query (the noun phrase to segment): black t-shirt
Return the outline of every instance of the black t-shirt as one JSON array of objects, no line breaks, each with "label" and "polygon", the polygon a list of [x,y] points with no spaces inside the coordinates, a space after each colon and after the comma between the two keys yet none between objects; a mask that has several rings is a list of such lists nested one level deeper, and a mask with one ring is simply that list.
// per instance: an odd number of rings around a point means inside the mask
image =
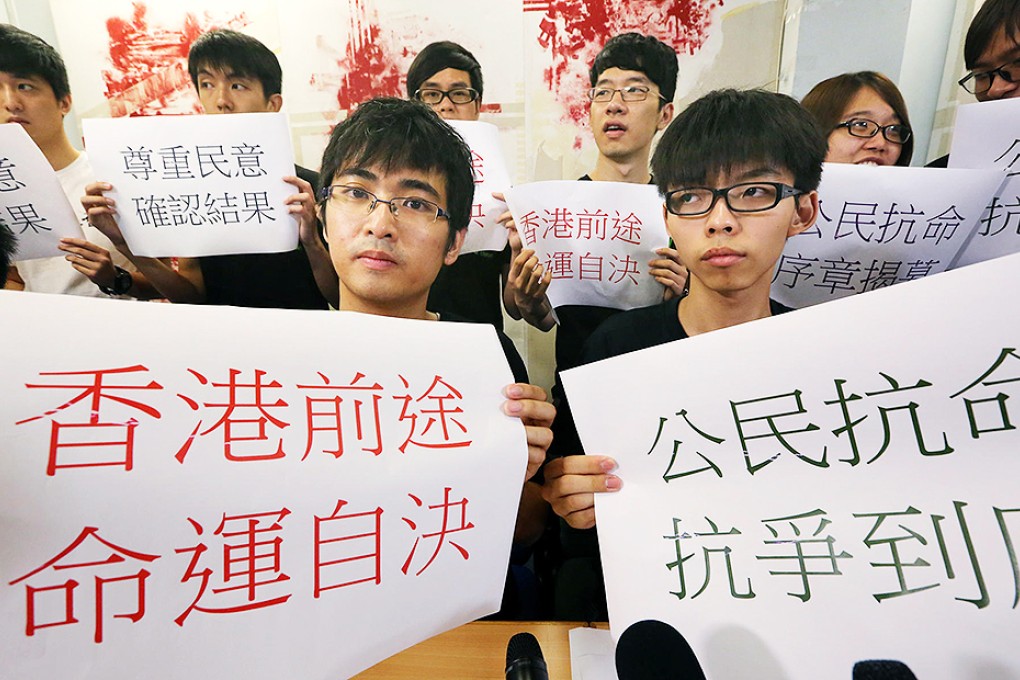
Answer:
[{"label": "black t-shirt", "polygon": [[[290,252],[210,256],[198,258],[206,290],[206,304],[264,308],[309,309],[329,309],[328,303],[319,290],[305,252],[300,246]],[[318,186],[318,173],[296,165],[294,174],[310,183],[315,191]]]},{"label": "black t-shirt", "polygon": [[[688,335],[678,319],[678,308],[682,298],[676,298],[666,302],[648,307],[630,310],[614,317],[598,328],[589,339],[582,352],[581,364],[586,364],[682,339],[687,339]],[[773,317],[793,310],[774,300],[770,300],[770,310]]]},{"label": "black t-shirt", "polygon": [[429,292],[428,309],[442,313],[454,314],[467,320],[494,325],[499,330],[503,330],[502,297],[502,272],[509,264],[511,251],[509,245],[502,251],[481,251],[460,255],[452,265],[442,267]]},{"label": "black t-shirt", "polygon": [[[497,336],[499,340],[508,363],[514,376],[515,382],[524,383],[528,383],[529,379],[526,367],[511,339],[500,330],[496,329]],[[445,322],[466,323],[479,323],[472,320],[456,314],[440,312],[440,319]]]},{"label": "black t-shirt", "polygon": [[[625,311],[610,318],[594,332],[584,346],[580,363],[585,364],[689,337],[679,321],[678,308],[682,297],[652,306]],[[572,528],[561,520],[559,537],[562,563],[578,586],[561,579],[557,586],[557,598],[558,614],[567,617],[581,616],[599,620],[606,615],[605,595],[601,570],[597,528],[582,530]],[[781,314],[792,310],[778,302],[770,301],[771,315]],[[571,453],[584,453],[579,447]]]},{"label": "black t-shirt", "polygon": [[[582,348],[589,337],[601,324],[623,311],[618,308],[612,308],[588,305],[564,305],[556,308],[556,315],[559,321],[556,342],[556,367],[558,372],[580,365]],[[591,177],[585,173],[578,181],[592,181]],[[648,184],[654,184],[653,177]]]}]

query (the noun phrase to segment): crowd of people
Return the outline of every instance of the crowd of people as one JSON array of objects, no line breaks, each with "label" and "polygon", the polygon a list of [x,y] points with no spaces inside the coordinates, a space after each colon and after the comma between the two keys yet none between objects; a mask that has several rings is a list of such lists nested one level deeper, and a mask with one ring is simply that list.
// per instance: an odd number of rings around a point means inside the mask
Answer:
[{"label": "crowd of people", "polygon": [[[72,107],[67,75],[61,56],[41,39],[11,25],[0,25],[0,123],[21,124],[45,156],[82,220],[83,237],[61,240],[62,257],[13,262],[14,234],[0,225],[0,273],[8,289],[101,297],[160,299],[181,303],[350,311],[410,319],[486,323],[502,330],[503,312],[545,331],[557,326],[556,361],[559,370],[790,311],[769,298],[772,272],[788,238],[812,227],[819,215],[818,189],[823,162],[905,166],[911,162],[914,138],[904,98],[892,80],[876,72],[845,73],[817,84],[802,101],[760,89],[711,91],[680,112],[674,105],[679,66],[675,50],[655,38],[630,32],[610,39],[590,66],[590,126],[599,152],[594,167],[578,180],[656,185],[671,246],[659,249],[648,274],[661,284],[663,303],[635,310],[576,305],[553,307],[546,292],[556,283],[534,251],[523,245],[509,211],[500,218],[510,237],[505,250],[460,254],[471,215],[474,192],[470,148],[444,120],[478,120],[483,96],[482,68],[471,53],[452,41],[432,43],[420,51],[407,72],[407,99],[379,98],[364,102],[332,131],[317,173],[299,166],[285,180],[296,189],[286,204],[299,223],[299,247],[292,252],[174,259],[143,257],[132,252],[120,230],[110,185],[93,175],[86,153],[76,150],[64,132],[63,119]],[[538,574],[534,591],[510,575],[503,616],[604,621],[607,615],[595,527],[594,494],[618,491],[623,484],[607,451],[584,454],[558,377],[551,398],[531,383],[511,340],[499,334],[517,382],[506,389],[505,412],[521,419],[528,434],[529,460],[515,535],[515,561]],[[191,79],[206,115],[274,111],[282,108],[281,69],[275,54],[255,38],[230,30],[212,30],[194,41],[187,60]],[[1020,96],[1020,0],[987,0],[970,25],[965,46],[966,73],[958,83],[981,102]]]}]

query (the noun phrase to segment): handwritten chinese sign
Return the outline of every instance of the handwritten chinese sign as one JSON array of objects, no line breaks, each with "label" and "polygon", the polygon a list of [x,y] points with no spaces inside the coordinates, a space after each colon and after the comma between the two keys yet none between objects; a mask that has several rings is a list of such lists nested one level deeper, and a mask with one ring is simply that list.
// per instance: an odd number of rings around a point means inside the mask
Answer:
[{"label": "handwritten chinese sign", "polygon": [[474,201],[471,219],[461,252],[466,253],[488,250],[501,251],[507,244],[507,231],[496,219],[508,209],[505,203],[492,197],[493,192],[504,193],[510,186],[510,179],[499,138],[499,129],[493,124],[484,122],[451,120],[447,122],[465,139],[471,150],[475,187]]},{"label": "handwritten chinese sign", "polygon": [[[0,408],[0,623],[5,677],[161,678],[232,677],[326,680],[349,676],[431,635],[494,611],[499,608],[526,459],[523,427],[500,410],[502,388],[513,380],[495,335],[483,325],[404,321],[355,314],[157,305],[115,305],[65,296],[1,293],[0,316],[35,320],[11,330],[20,360],[4,369]],[[69,340],[66,319],[92,319]],[[115,345],[102,329],[119,328]],[[450,346],[472,348],[451,356]]]},{"label": "handwritten chinese sign", "polygon": [[552,279],[547,294],[553,306],[582,304],[625,309],[646,306],[662,300],[663,288],[648,272],[648,262],[658,257],[653,251],[668,244],[663,217],[662,201],[654,186],[615,182],[547,181],[516,186],[508,192],[507,197],[517,229],[526,248],[533,248]]},{"label": "handwritten chinese sign", "polygon": [[277,112],[223,116],[171,116],[83,120],[86,144],[97,179],[112,184],[118,219],[129,246],[135,254],[156,257],[283,252],[297,248],[297,224],[282,201],[298,190],[280,179],[295,172],[286,116]]},{"label": "handwritten chinese sign", "polygon": [[960,256],[957,267],[1020,251],[1020,121],[1020,101],[1009,99],[960,106],[957,111],[949,166],[956,168],[993,168],[1006,176],[998,192],[990,197],[981,216],[977,233]]},{"label": "handwritten chinese sign", "polygon": [[[1011,256],[936,276],[660,346],[566,372],[563,377],[584,445],[618,460],[623,491],[597,496],[596,507],[612,629],[618,633],[645,617],[668,621],[685,634],[712,678],[786,679],[848,677],[855,660],[892,658],[905,662],[921,677],[983,677],[981,669],[1000,668],[1008,675],[1020,672],[1014,644],[1020,603],[1020,491],[1016,488],[1020,383],[1020,318],[1004,313],[996,296],[975,296],[971,292],[1020,285],[1020,256]],[[939,319],[938,332],[924,335],[924,320]]]},{"label": "handwritten chinese sign", "polygon": [[821,213],[814,228],[789,239],[772,276],[772,297],[789,306],[799,308],[881,288],[945,271],[977,228],[979,215],[1002,178],[993,171],[890,167],[869,167],[826,163],[819,192]]},{"label": "handwritten chinese sign", "polygon": [[0,223],[8,227],[18,239],[18,248],[12,261],[17,261],[57,256],[63,254],[56,248],[61,237],[84,238],[77,216],[67,199],[56,175],[45,157],[20,124],[0,124]]}]

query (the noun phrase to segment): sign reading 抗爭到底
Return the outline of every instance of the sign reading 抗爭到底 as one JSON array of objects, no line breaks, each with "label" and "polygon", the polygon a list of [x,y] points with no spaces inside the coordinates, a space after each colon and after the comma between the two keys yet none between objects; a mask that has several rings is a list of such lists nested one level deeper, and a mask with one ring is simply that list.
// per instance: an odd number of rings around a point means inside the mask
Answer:
[{"label": "sign reading \u6297\u722d\u5230\u5e95", "polygon": [[1020,538],[1020,493],[1016,489],[1020,380],[1020,319],[1003,311],[998,296],[983,292],[1020,286],[1020,254],[880,290],[647,349],[564,372],[563,381],[585,450],[614,457],[623,485],[620,493],[596,494],[596,515],[612,629],[618,634],[635,621],[651,618],[669,622],[687,637],[710,677],[785,680],[849,676],[855,660],[900,659],[920,677],[982,677],[988,667],[1020,674],[1013,643],[1020,590],[1020,571],[1015,548]]}]

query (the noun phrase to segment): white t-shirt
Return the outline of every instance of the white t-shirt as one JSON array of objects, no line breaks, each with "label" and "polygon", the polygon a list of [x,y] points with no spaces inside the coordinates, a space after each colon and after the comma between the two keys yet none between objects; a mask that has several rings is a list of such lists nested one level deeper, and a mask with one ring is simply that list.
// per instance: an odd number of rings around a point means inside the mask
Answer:
[{"label": "white t-shirt", "polygon": [[[75,270],[63,256],[28,260],[16,263],[18,273],[24,282],[26,291],[90,296],[103,298],[107,296],[89,279]],[[55,172],[67,198],[79,219],[86,239],[91,242],[110,251],[113,263],[130,271],[136,270],[101,232],[87,223],[85,211],[81,203],[81,197],[85,195],[85,186],[96,180],[86,155],[83,151],[71,165]]]}]

